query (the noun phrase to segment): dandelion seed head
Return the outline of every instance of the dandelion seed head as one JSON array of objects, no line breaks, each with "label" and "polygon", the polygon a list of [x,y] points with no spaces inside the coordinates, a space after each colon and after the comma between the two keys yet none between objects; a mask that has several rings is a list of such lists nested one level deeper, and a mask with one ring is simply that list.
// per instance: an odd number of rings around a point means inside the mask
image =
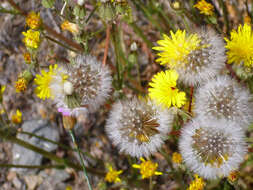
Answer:
[{"label": "dandelion seed head", "polygon": [[75,92],[77,93],[81,100],[81,105],[87,105],[91,111],[95,111],[101,104],[103,104],[108,97],[112,87],[111,86],[112,79],[110,73],[109,67],[103,65],[95,59],[97,58],[87,55],[81,55],[76,57],[73,64],[71,68],[69,80],[72,84]]},{"label": "dandelion seed head", "polygon": [[110,116],[107,121],[106,127],[106,131],[108,135],[111,139],[113,143],[119,147],[120,151],[130,155],[134,157],[148,156],[156,151],[160,148],[168,133],[171,129],[172,115],[167,109],[163,109],[155,105],[149,101],[148,102],[140,100],[134,99],[131,100],[119,101],[114,104],[111,111]]},{"label": "dandelion seed head", "polygon": [[179,80],[185,84],[191,86],[195,86],[213,78],[218,75],[221,70],[224,66],[225,60],[226,59],[225,55],[225,51],[224,44],[221,38],[212,31],[208,31],[204,30],[199,31],[198,34],[200,41],[198,47],[190,52],[187,57],[187,63],[180,67],[176,67],[176,69],[179,74]]},{"label": "dandelion seed head", "polygon": [[180,138],[179,147],[184,161],[187,166],[196,173],[205,178],[210,179],[214,179],[223,176],[228,176],[231,171],[237,169],[239,165],[243,160],[247,149],[244,140],[244,135],[242,130],[238,128],[236,123],[223,120],[212,120],[200,118],[196,118],[191,122],[184,127]]},{"label": "dandelion seed head", "polygon": [[204,85],[199,88],[195,95],[196,102],[195,105],[195,113],[201,117],[205,117],[207,115],[215,120],[216,119],[225,119],[240,123],[238,124],[245,129],[249,126],[252,121],[253,123],[253,103],[250,101],[252,97],[247,89],[242,87],[233,80],[225,76],[220,76],[215,79],[209,81]]}]

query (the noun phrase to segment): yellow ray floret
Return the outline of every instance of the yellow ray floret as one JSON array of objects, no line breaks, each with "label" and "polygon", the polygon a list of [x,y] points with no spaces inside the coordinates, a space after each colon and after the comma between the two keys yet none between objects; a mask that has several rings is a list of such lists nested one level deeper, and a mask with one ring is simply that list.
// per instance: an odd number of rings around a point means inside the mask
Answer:
[{"label": "yellow ray floret", "polygon": [[168,35],[163,34],[163,40],[156,41],[159,46],[153,47],[154,50],[161,51],[161,52],[157,54],[159,57],[156,61],[160,63],[161,65],[165,65],[167,64],[172,68],[174,68],[181,65],[182,64],[187,63],[187,62],[186,58],[189,53],[194,50],[197,49],[200,42],[200,40],[197,34],[192,34],[187,36],[185,30],[179,30],[175,33],[171,32],[170,31],[171,37],[166,36]]},{"label": "yellow ray floret", "polygon": [[214,9],[213,5],[209,3],[204,0],[201,0],[197,2],[194,6],[195,8],[199,9],[201,14],[204,14],[209,16],[214,14]]},{"label": "yellow ray floret", "polygon": [[37,49],[40,43],[40,33],[39,31],[35,31],[31,29],[27,30],[29,31],[23,32],[21,33],[25,36],[23,40],[23,41],[28,48]]},{"label": "yellow ray floret", "polygon": [[172,162],[178,164],[182,163],[182,157],[180,153],[176,152],[175,151],[172,155]]},{"label": "yellow ray floret", "polygon": [[141,156],[140,160],[143,162],[139,165],[135,164],[132,165],[133,169],[134,168],[140,169],[140,172],[142,176],[142,179],[149,178],[154,175],[161,175],[164,173],[160,172],[156,171],[156,170],[158,166],[158,164],[156,163],[151,162],[153,161],[147,160],[147,161],[143,158]]},{"label": "yellow ray floret", "polygon": [[35,79],[34,80],[34,81],[37,86],[35,90],[36,95],[40,98],[44,100],[47,98],[54,98],[51,92],[50,88],[50,84],[53,77],[53,76],[57,74],[57,69],[58,65],[56,64],[54,65],[50,65],[49,67],[49,71],[47,72],[44,70],[41,71],[41,75],[39,75],[37,74]]},{"label": "yellow ray floret", "polygon": [[176,88],[176,82],[178,78],[178,73],[174,70],[167,70],[164,72],[162,71],[154,76],[149,84],[152,87],[148,89],[149,93],[149,97],[157,103],[169,108],[171,107],[171,105],[178,107],[178,108],[185,104],[186,100],[185,93],[180,91]]},{"label": "yellow ray floret", "polygon": [[188,186],[187,190],[202,190],[204,189],[205,183],[203,179],[196,174],[194,176],[195,178],[191,183],[189,187]]},{"label": "yellow ray floret", "polygon": [[15,115],[12,115],[11,120],[13,123],[18,124],[22,122],[22,114],[20,110],[18,109],[17,108],[16,113]]},{"label": "yellow ray floret", "polygon": [[19,78],[18,81],[15,82],[15,86],[16,92],[19,92],[17,93],[25,91],[27,88],[27,81],[23,78]]},{"label": "yellow ray floret", "polygon": [[235,62],[233,63],[239,64],[244,63],[244,66],[251,67],[253,67],[253,34],[251,28],[251,26],[247,24],[243,25],[245,26],[239,25],[238,30],[239,31],[233,30],[232,29],[231,35],[231,39],[225,38],[225,40],[227,43],[227,45],[225,47],[228,49],[227,54],[228,58],[228,62],[229,64]]},{"label": "yellow ray floret", "polygon": [[113,183],[111,182],[116,183],[121,182],[121,180],[118,176],[124,171],[120,170],[118,171],[113,169],[112,166],[109,166],[108,170],[109,168],[109,170],[106,175],[105,177],[105,181],[110,182],[108,183]]},{"label": "yellow ray floret", "polygon": [[77,24],[69,22],[70,21],[65,20],[61,25],[62,30],[67,30],[72,33],[74,34],[78,34],[79,32],[79,28]]},{"label": "yellow ray floret", "polygon": [[42,22],[40,16],[40,15],[38,12],[37,14],[33,11],[31,12],[30,12],[26,18],[26,22],[27,26],[28,26],[32,29],[38,29],[40,26]]}]

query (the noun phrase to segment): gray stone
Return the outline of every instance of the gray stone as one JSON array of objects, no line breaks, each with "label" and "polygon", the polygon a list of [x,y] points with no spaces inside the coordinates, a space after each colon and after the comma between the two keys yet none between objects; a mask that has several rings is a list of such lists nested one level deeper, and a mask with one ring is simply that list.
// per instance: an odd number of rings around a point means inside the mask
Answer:
[{"label": "gray stone", "polygon": [[66,184],[63,182],[70,178],[70,174],[63,170],[52,169],[51,173],[49,174],[47,174],[43,171],[41,171],[39,175],[42,176],[43,176],[44,179],[42,184],[39,186],[38,186],[37,190],[61,190],[66,188]]},{"label": "gray stone", "polygon": [[[26,121],[22,126],[22,130],[26,132],[32,133],[36,135],[41,136],[54,141],[58,142],[59,140],[59,135],[58,130],[50,126],[50,125],[47,121],[43,120],[32,120],[30,121]],[[42,155],[41,155],[30,150],[22,147],[18,145],[14,144],[12,151],[13,159],[13,164],[26,165],[40,165],[42,160]],[[51,143],[40,139],[35,137],[20,133],[16,137],[38,147],[43,149],[47,151],[54,151],[57,147],[57,145]],[[20,172],[26,172],[28,169],[19,168],[17,169],[16,167],[15,171]],[[31,172],[36,171],[34,170],[29,170]]]}]

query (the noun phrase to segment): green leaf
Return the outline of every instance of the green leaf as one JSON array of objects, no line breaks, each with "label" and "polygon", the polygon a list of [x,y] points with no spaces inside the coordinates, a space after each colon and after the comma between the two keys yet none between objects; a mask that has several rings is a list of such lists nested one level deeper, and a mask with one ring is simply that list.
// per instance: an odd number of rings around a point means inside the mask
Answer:
[{"label": "green leaf", "polygon": [[42,0],[42,5],[46,8],[52,8],[54,6],[55,0]]}]

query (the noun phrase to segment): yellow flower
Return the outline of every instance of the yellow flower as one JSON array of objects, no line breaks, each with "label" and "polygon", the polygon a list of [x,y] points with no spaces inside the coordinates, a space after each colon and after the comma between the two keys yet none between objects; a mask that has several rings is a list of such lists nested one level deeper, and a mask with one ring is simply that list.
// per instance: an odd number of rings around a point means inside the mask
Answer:
[{"label": "yellow flower", "polygon": [[195,178],[191,183],[189,187],[188,186],[187,190],[202,190],[204,189],[205,183],[203,179],[196,174],[194,176]]},{"label": "yellow flower", "polygon": [[38,12],[37,14],[33,11],[31,12],[30,12],[26,18],[26,24],[32,29],[38,29],[40,26],[42,22],[41,21],[40,15]]},{"label": "yellow flower", "polygon": [[109,168],[109,170],[106,175],[105,178],[106,181],[110,183],[114,182],[113,183],[121,182],[121,180],[118,176],[124,171],[120,170],[118,171],[113,169],[112,166],[109,166],[108,170]]},{"label": "yellow flower", "polygon": [[156,163],[151,162],[153,161],[147,160],[147,161],[143,158],[141,156],[140,160],[143,162],[139,165],[135,164],[132,165],[133,169],[134,168],[140,169],[140,172],[142,176],[142,179],[148,178],[154,175],[161,175],[164,173],[160,172],[156,171],[156,170],[158,166],[158,164]]},{"label": "yellow flower", "polygon": [[66,186],[65,190],[72,190],[72,187],[70,186]]},{"label": "yellow flower", "polygon": [[251,17],[247,15],[244,17],[244,24],[246,24],[250,25],[251,23]]},{"label": "yellow flower", "polygon": [[174,152],[172,156],[172,159],[173,163],[180,164],[182,162],[182,158],[181,154],[177,153],[178,152]]},{"label": "yellow flower", "polygon": [[26,90],[27,88],[27,81],[23,78],[19,78],[18,81],[15,82],[16,93],[17,91],[18,93]]},{"label": "yellow flower", "polygon": [[235,182],[238,178],[238,172],[236,171],[232,171],[232,173],[231,171],[228,177],[228,178],[231,182]]},{"label": "yellow flower", "polygon": [[4,114],[5,112],[5,110],[4,109],[0,109],[0,115]]},{"label": "yellow flower", "polygon": [[31,57],[30,53],[27,52],[23,54],[24,59],[27,64],[30,64],[31,62]]},{"label": "yellow flower", "polygon": [[149,97],[157,103],[169,108],[171,107],[171,105],[178,107],[178,108],[185,104],[186,100],[185,93],[180,91],[176,88],[176,82],[178,78],[178,73],[174,70],[167,70],[164,72],[162,71],[154,76],[149,84],[152,87],[148,89],[149,93]]},{"label": "yellow flower", "polygon": [[18,124],[22,122],[22,114],[18,108],[16,111],[16,114],[14,115],[12,115],[11,120],[13,123]]},{"label": "yellow flower", "polygon": [[21,33],[25,36],[23,40],[23,41],[28,48],[30,48],[37,49],[40,43],[40,33],[39,31],[35,31],[31,29],[27,30],[29,31],[23,32]]},{"label": "yellow flower", "polygon": [[1,86],[0,84],[0,104],[2,102],[3,98],[3,94],[6,88],[6,86],[5,85]]},{"label": "yellow flower", "polygon": [[174,68],[183,63],[187,62],[186,58],[189,53],[194,50],[197,49],[200,42],[200,40],[197,34],[192,34],[188,36],[187,36],[185,31],[179,30],[174,34],[172,31],[170,31],[171,37],[169,37],[165,34],[163,34],[163,40],[156,41],[159,46],[158,46],[151,48],[153,49],[161,52],[156,54],[161,58],[156,59],[157,62],[160,62],[161,65],[165,65],[167,64],[172,68]]},{"label": "yellow flower", "polygon": [[78,34],[79,33],[79,29],[77,24],[72,23],[66,20],[61,24],[62,31],[63,30],[67,30],[74,34]]},{"label": "yellow flower", "polygon": [[[49,71],[42,70],[40,75],[37,74],[34,80],[34,81],[37,86],[35,89],[35,92],[38,97],[44,100],[47,98],[55,99],[54,98],[53,90],[51,87],[52,83],[56,89],[61,88],[63,89],[63,85],[66,80],[68,77],[62,70],[62,68],[58,68],[58,65],[56,64],[54,65],[50,65],[49,67]],[[59,92],[61,91],[56,91]]]},{"label": "yellow flower", "polygon": [[214,8],[213,5],[209,3],[204,0],[201,0],[197,2],[194,6],[195,8],[199,9],[201,14],[204,14],[210,16],[208,15],[212,15],[214,14],[213,10],[214,12]]},{"label": "yellow flower", "polygon": [[228,59],[228,63],[230,64],[234,62],[234,63],[239,64],[244,63],[244,66],[251,67],[253,67],[253,34],[251,28],[251,26],[247,24],[244,24],[244,26],[240,25],[239,24],[238,31],[234,30],[232,30],[231,35],[231,40],[227,39],[229,38],[224,38],[228,45],[224,46],[228,49],[227,53]]},{"label": "yellow flower", "polygon": [[0,84],[0,95],[3,95],[4,91],[5,91],[6,87],[5,85],[1,86]]},{"label": "yellow flower", "polygon": [[57,64],[53,65],[50,65],[49,67],[49,71],[47,72],[44,70],[41,71],[41,75],[39,75],[37,74],[34,80],[34,81],[37,86],[35,90],[36,95],[40,98],[44,100],[47,98],[54,98],[52,94],[51,93],[50,87],[50,83],[54,75],[56,75],[56,73],[58,66]]}]

